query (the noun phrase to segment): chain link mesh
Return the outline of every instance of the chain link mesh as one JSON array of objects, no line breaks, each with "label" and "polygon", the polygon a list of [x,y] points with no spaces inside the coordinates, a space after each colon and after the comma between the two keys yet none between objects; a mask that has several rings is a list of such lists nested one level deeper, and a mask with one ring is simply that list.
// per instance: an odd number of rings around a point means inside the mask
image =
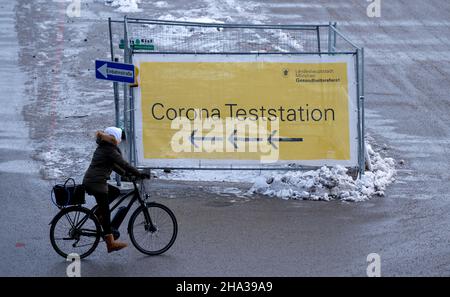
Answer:
[{"label": "chain link mesh", "polygon": [[204,53],[243,53],[262,52],[278,53],[301,52],[319,52],[317,28],[300,28],[296,29],[288,28],[266,27],[260,28],[256,27],[224,27],[219,25],[216,27],[197,25],[187,25],[172,23],[160,23],[156,24],[150,23],[138,23],[128,22],[128,34],[129,40],[143,39],[144,42],[149,40],[153,43],[155,52]]}]

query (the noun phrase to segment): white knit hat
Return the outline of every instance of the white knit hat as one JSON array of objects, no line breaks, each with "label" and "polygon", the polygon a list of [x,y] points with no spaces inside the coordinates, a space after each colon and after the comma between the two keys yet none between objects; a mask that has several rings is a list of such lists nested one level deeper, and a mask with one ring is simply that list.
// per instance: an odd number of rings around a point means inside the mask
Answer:
[{"label": "white knit hat", "polygon": [[117,142],[120,142],[122,138],[122,129],[115,127],[109,127],[105,129],[104,132],[109,135],[114,136]]}]

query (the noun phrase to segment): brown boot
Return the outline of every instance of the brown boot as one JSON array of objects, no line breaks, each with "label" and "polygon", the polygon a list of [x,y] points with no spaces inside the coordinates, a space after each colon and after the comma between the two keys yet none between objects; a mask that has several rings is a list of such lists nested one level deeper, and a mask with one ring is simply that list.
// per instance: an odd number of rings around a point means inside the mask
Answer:
[{"label": "brown boot", "polygon": [[119,241],[115,241],[112,234],[109,234],[105,235],[105,242],[107,246],[107,249],[108,253],[112,253],[111,252],[120,250],[128,246],[127,244]]}]

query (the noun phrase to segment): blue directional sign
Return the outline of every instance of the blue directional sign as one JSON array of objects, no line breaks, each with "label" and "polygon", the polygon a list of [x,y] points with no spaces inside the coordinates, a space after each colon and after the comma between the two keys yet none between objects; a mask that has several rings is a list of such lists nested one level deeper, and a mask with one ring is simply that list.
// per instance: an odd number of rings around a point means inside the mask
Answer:
[{"label": "blue directional sign", "polygon": [[99,79],[114,81],[128,83],[135,83],[135,68],[133,64],[118,63],[109,61],[95,60],[96,78]]}]

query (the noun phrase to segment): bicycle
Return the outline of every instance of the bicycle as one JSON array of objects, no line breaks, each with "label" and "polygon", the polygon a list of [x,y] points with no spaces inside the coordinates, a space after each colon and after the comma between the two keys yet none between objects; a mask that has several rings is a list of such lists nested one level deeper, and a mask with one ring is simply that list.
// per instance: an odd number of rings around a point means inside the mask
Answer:
[{"label": "bicycle", "polygon": [[[143,181],[140,184],[141,192],[137,184],[138,179],[132,179],[133,185],[133,189],[119,196],[116,204],[110,209],[111,213],[129,197],[133,196],[126,207],[126,211],[117,227],[118,230],[126,216],[136,201],[139,205],[130,217],[127,230],[132,243],[137,250],[144,254],[152,256],[161,254],[165,252],[172,246],[176,239],[178,230],[178,225],[174,214],[169,208],[161,204],[154,202],[147,202],[150,196],[146,193]],[[103,235],[101,225],[94,212],[97,208],[97,205],[91,209],[85,207],[81,205],[74,205],[72,206],[62,207],[61,211],[50,221],[50,239],[52,246],[57,253],[65,258],[72,253],[78,254],[81,258],[85,258],[95,251]],[[145,193],[143,198],[140,193]],[[145,246],[147,242],[149,246]]]}]

